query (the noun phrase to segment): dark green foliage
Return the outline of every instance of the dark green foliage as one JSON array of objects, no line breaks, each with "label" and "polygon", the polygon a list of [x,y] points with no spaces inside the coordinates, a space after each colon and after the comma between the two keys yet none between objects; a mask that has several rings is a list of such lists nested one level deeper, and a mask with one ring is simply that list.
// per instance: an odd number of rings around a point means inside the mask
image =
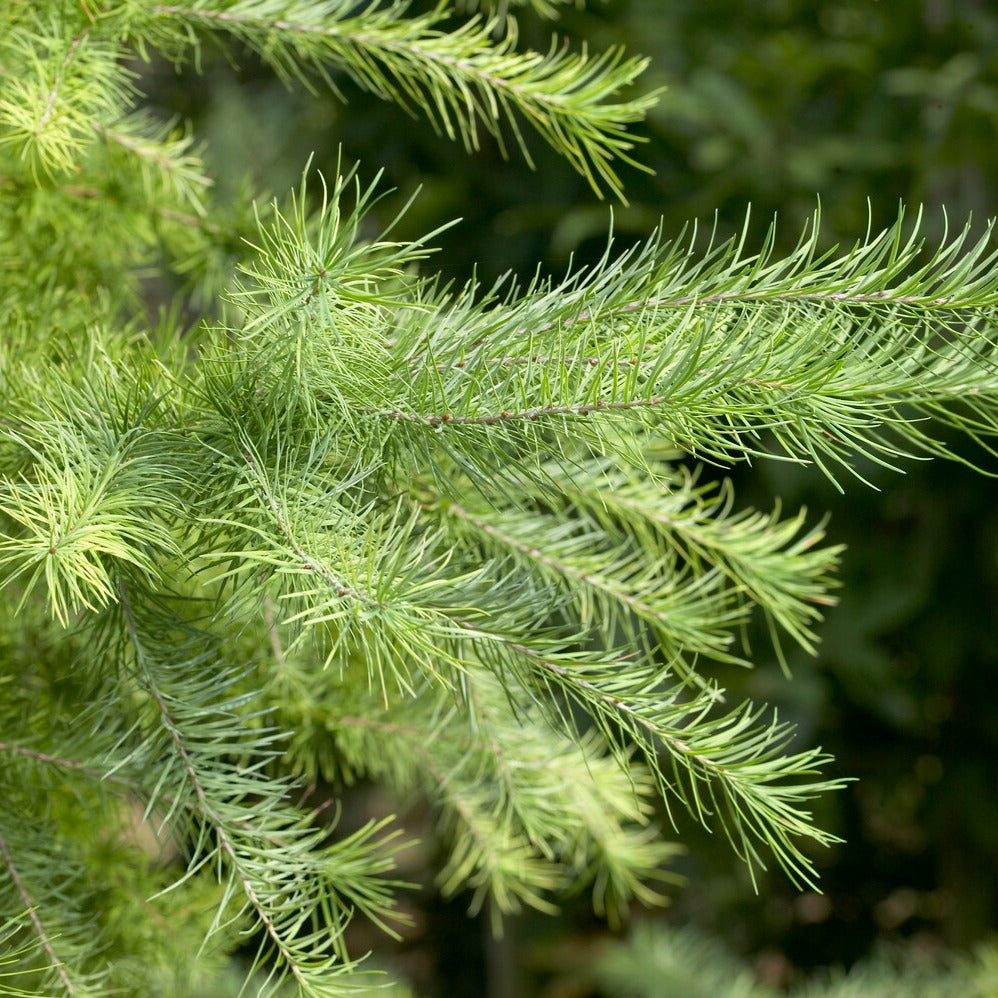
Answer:
[{"label": "dark green foliage", "polygon": [[675,995],[685,998],[771,998],[783,992],[797,998],[939,998],[960,994],[969,998],[985,998],[993,993],[998,982],[996,954],[993,947],[982,947],[972,958],[934,958],[926,956],[893,959],[886,953],[854,967],[848,972],[818,973],[784,991],[759,984],[751,970],[715,940],[688,929],[672,930],[650,923],[636,925],[625,942],[611,945],[596,959],[595,974],[603,993],[619,998],[656,998]]}]

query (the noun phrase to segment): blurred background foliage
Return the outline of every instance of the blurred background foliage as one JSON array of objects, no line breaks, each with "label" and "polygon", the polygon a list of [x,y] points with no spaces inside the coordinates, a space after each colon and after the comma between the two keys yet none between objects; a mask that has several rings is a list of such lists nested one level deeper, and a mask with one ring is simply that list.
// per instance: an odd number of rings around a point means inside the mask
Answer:
[{"label": "blurred background foliage", "polygon": [[[563,272],[572,256],[582,264],[603,252],[612,217],[617,247],[647,236],[661,222],[667,237],[697,219],[702,232],[736,233],[751,205],[750,230],[759,241],[773,216],[778,216],[778,249],[789,249],[819,203],[825,243],[846,245],[895,219],[899,202],[925,207],[931,233],[995,215],[998,208],[998,7],[990,0],[758,0],[594,0],[586,11],[567,6],[558,23],[524,15],[521,44],[546,49],[554,30],[596,50],[619,44],[653,59],[641,86],[665,89],[642,130],[647,142],[637,154],[655,172],[623,171],[628,205],[604,204],[561,162],[536,143],[533,172],[520,160],[506,161],[486,135],[476,156],[436,136],[424,124],[338,80],[346,103],[320,89],[317,99],[288,92],[248,58],[237,69],[208,56],[200,76],[159,63],[140,67],[145,87],[162,113],[189,119],[203,138],[221,198],[244,198],[248,177],[256,190],[283,193],[297,182],[306,157],[329,175],[341,150],[347,163],[359,159],[364,179],[384,168],[382,217],[388,221],[418,187],[421,192],[395,234],[414,237],[458,216],[463,222],[439,236],[435,267],[457,281],[476,271],[486,284],[502,273]],[[945,951],[968,952],[995,930],[998,911],[998,699],[993,692],[998,671],[998,510],[994,482],[954,463],[907,464],[904,476],[869,468],[875,491],[858,482],[840,496],[810,470],[767,462],[733,471],[742,503],[832,512],[830,540],[847,542],[840,605],[828,614],[818,659],[799,658],[787,683],[773,661],[723,679],[734,693],[772,703],[799,726],[801,739],[835,752],[840,772],[858,777],[850,790],[819,804],[822,822],[847,842],[820,858],[824,894],[797,894],[776,874],[754,891],[724,843],[707,840],[692,827],[679,829],[690,850],[681,868],[688,880],[662,918],[673,926],[691,926],[717,940],[758,986],[798,989],[814,968],[852,963],[897,950],[926,959]],[[592,969],[608,931],[585,916],[568,910],[562,920],[524,917],[499,942],[464,914],[464,900],[444,904],[427,893],[416,901],[422,912],[397,956],[419,995],[573,998],[629,993]],[[998,460],[963,450],[993,475]]]}]

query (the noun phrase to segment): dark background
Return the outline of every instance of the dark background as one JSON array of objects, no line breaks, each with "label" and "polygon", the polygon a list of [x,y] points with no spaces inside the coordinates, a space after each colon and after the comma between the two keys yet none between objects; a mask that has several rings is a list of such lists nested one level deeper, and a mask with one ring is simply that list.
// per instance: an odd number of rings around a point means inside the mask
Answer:
[{"label": "dark background", "polygon": [[[742,503],[831,513],[830,540],[847,542],[839,606],[828,614],[818,658],[796,658],[789,683],[764,653],[756,671],[725,676],[733,692],[778,705],[783,717],[797,721],[802,742],[823,745],[858,782],[817,806],[821,823],[847,841],[818,857],[824,894],[795,892],[778,874],[762,881],[757,894],[724,841],[680,828],[690,853],[682,866],[688,880],[662,918],[714,934],[774,986],[795,983],[817,965],[853,963],[889,943],[928,952],[972,946],[996,928],[998,840],[998,698],[993,693],[998,672],[998,525],[994,482],[959,463],[909,463],[901,475],[866,469],[877,489],[850,482],[841,496],[812,471],[769,462],[734,471]],[[524,15],[522,41],[545,50],[555,28],[598,50],[617,43],[653,59],[641,87],[667,89],[640,131],[648,140],[637,155],[656,172],[622,171],[629,204],[611,207],[619,246],[648,235],[662,218],[667,236],[693,218],[727,235],[738,231],[751,204],[750,232],[758,242],[775,214],[780,248],[789,249],[820,202],[824,242],[845,245],[894,221],[901,201],[912,214],[923,205],[929,242],[972,216],[979,228],[998,209],[998,10],[991,0],[943,0],[807,2],[796,0],[619,0],[566,11],[559,25]],[[486,137],[477,157],[433,135],[426,125],[341,83],[348,102],[289,93],[247,57],[238,72],[210,57],[201,78],[157,63],[144,69],[145,84],[164,111],[182,114],[205,138],[220,197],[234,197],[247,173],[259,189],[280,193],[296,184],[309,153],[326,173],[334,172],[339,147],[367,181],[382,167],[393,195],[379,209],[387,220],[420,185],[423,190],[396,234],[415,236],[459,215],[464,222],[440,236],[436,267],[458,280],[476,264],[485,282],[507,270],[530,276],[538,264],[555,274],[601,254],[612,213],[564,163],[535,144],[536,171],[502,157]],[[396,956],[421,995],[503,997],[592,995],[583,969],[607,929],[570,904],[561,920],[524,916],[496,943],[480,922],[465,918],[465,898],[446,903],[425,892],[419,926]],[[959,452],[996,474],[998,460],[957,441]]]}]

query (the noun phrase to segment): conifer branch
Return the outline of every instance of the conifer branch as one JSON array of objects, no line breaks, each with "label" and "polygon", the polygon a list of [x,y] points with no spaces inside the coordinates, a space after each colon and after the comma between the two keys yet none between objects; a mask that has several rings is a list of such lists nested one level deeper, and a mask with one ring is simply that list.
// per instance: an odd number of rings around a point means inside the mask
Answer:
[{"label": "conifer branch", "polygon": [[696,567],[701,563],[724,574],[740,597],[745,596],[764,611],[776,652],[785,664],[776,624],[807,652],[816,653],[816,635],[811,626],[821,618],[820,608],[836,603],[828,590],[835,585],[830,573],[837,564],[842,546],[818,546],[824,535],[823,523],[804,531],[806,511],[802,509],[796,516],[781,520],[778,508],[767,514],[750,510],[734,511],[734,496],[728,480],[718,489],[697,485],[694,477],[686,474],[676,476],[667,501],[649,483],[603,461],[590,466],[593,484],[581,484],[573,494],[572,501],[609,529],[624,530],[640,548],[654,551],[662,542],[684,562]]},{"label": "conifer branch", "polygon": [[[201,157],[193,147],[193,138],[189,135],[175,135],[176,123],[159,124],[144,114],[134,114],[111,126],[93,121],[94,131],[109,144],[113,144],[139,160],[148,203],[154,206],[161,203],[160,191],[166,185],[178,201],[189,207],[199,220],[206,213],[202,194],[212,184]],[[180,212],[170,209],[170,215],[183,217]]]},{"label": "conifer branch", "polygon": [[50,968],[54,969],[67,995],[74,995],[78,993],[63,963],[55,953],[52,940],[39,918],[36,905],[23,884],[13,857],[5,840],[0,835],[0,857],[17,894],[24,908],[25,916],[30,923],[34,933],[48,959]]},{"label": "conifer branch", "polygon": [[656,97],[650,95],[614,103],[614,96],[629,86],[645,68],[648,60],[626,58],[616,49],[593,57],[584,49],[575,55],[554,40],[548,53],[516,52],[515,22],[507,21],[505,37],[495,40],[502,21],[473,18],[455,30],[440,30],[448,12],[444,5],[425,15],[406,16],[408,4],[397,1],[380,10],[374,3],[358,13],[354,4],[262,3],[258,0],[218,0],[198,6],[159,4],[149,8],[152,15],[231,33],[254,49],[288,79],[310,84],[301,67],[307,59],[321,78],[333,86],[329,65],[346,72],[358,85],[409,110],[419,108],[437,130],[452,139],[461,138],[469,151],[479,147],[478,127],[490,134],[506,152],[501,123],[510,127],[514,141],[529,163],[530,156],[517,119],[521,116],[599,192],[606,188],[623,200],[623,189],[612,165],[614,159],[641,168],[628,152],[640,139],[628,135],[626,125],[641,119]]},{"label": "conifer branch", "polygon": [[613,306],[608,313],[581,311],[563,322],[589,322],[612,315],[625,315],[650,309],[686,309],[692,306],[720,305],[734,307],[770,302],[806,302],[838,306],[901,307],[914,312],[934,313],[988,308],[998,304],[998,281],[994,278],[998,250],[991,250],[993,222],[972,242],[969,223],[954,236],[944,235],[937,249],[929,253],[920,234],[922,210],[907,228],[903,208],[894,224],[838,255],[836,248],[819,252],[822,213],[816,211],[794,250],[781,260],[774,260],[775,224],[771,227],[758,253],[745,254],[749,218],[741,234],[716,245],[713,236],[706,249],[698,249],[696,227],[685,250],[681,237],[665,247],[659,278],[665,286],[663,293]]},{"label": "conifer branch", "polygon": [[[486,513],[481,511],[473,515],[456,502],[445,503],[445,515],[459,519],[464,529],[493,546],[524,560],[527,571],[552,576],[557,586],[578,603],[578,614],[581,625],[597,627],[606,641],[620,628],[638,643],[648,640],[646,629],[659,640],[657,647],[681,674],[692,678],[693,672],[682,663],[685,656],[706,655],[716,660],[727,660],[732,630],[743,621],[742,611],[729,603],[718,589],[718,575],[711,570],[689,576],[688,567],[667,559],[648,559],[649,552],[628,544],[626,539],[599,532],[589,522],[571,523],[570,531],[547,516]],[[641,620],[641,625],[633,626],[620,613]]]},{"label": "conifer branch", "polygon": [[[511,705],[491,678],[478,667],[462,676],[462,693],[475,721],[470,731],[455,710],[450,695],[427,689],[414,701],[390,707],[379,717],[336,714],[330,721],[346,764],[405,791],[421,787],[442,809],[454,846],[449,862],[438,878],[449,894],[461,886],[474,888],[473,909],[488,899],[494,917],[517,910],[524,903],[544,911],[552,910],[551,900],[581,878],[593,881],[594,903],[615,918],[632,897],[651,905],[663,901],[647,882],[658,878],[656,868],[676,851],[648,828],[646,798],[652,782],[640,769],[632,769],[630,782],[619,781],[620,771],[594,733],[553,746],[550,731],[538,727],[527,704]],[[426,742],[426,713],[432,718],[430,741]],[[594,780],[582,778],[584,772],[597,776]],[[398,723],[402,716],[417,724]]]},{"label": "conifer branch", "polygon": [[90,24],[69,38],[61,26],[36,22],[29,25],[14,25],[0,42],[0,66],[7,68],[0,83],[0,150],[9,149],[26,162],[35,183],[70,171],[81,159],[91,139],[91,125],[94,120],[114,119],[129,103],[132,93],[128,75],[117,62],[121,53],[114,42],[99,36]]},{"label": "conifer branch", "polygon": [[[175,764],[162,772],[149,798],[148,811],[164,791],[172,800],[167,818],[174,818],[189,795],[194,806],[183,813],[191,825],[195,846],[188,874],[212,862],[225,890],[210,932],[220,931],[250,912],[264,934],[256,958],[258,964],[272,958],[305,994],[332,995],[346,993],[337,982],[357,970],[341,941],[349,903],[364,912],[385,928],[392,902],[387,890],[401,884],[377,881],[393,866],[390,853],[392,834],[376,839],[385,823],[372,823],[351,835],[323,848],[326,830],[310,827],[310,816],[295,815],[283,802],[290,789],[289,781],[265,776],[266,764],[276,758],[277,733],[261,727],[255,732],[254,756],[236,764],[220,758],[224,746],[240,746],[246,716],[240,709],[252,696],[237,694],[219,702],[219,681],[192,678],[186,671],[157,658],[147,646],[148,621],[138,620],[127,592],[119,600],[128,643],[134,655],[137,678],[153,705],[156,726],[126,760],[131,769],[155,751],[170,750]],[[279,852],[294,859],[294,876],[276,876],[269,858]],[[181,689],[171,691],[162,674],[173,672]],[[224,677],[221,690],[234,684],[234,676]],[[236,914],[226,914],[234,902]]]},{"label": "conifer branch", "polygon": [[[832,759],[818,750],[806,750],[796,755],[784,755],[793,730],[774,719],[768,724],[759,724],[764,710],[747,704],[717,719],[711,715],[719,694],[710,687],[686,703],[675,690],[656,692],[659,681],[646,670],[629,669],[623,662],[615,675],[608,676],[602,663],[588,669],[585,663],[518,642],[499,638],[513,655],[509,664],[515,669],[517,657],[541,677],[533,680],[543,689],[557,688],[594,713],[597,725],[612,744],[624,745],[617,732],[622,731],[640,748],[665,798],[675,795],[707,828],[716,819],[754,877],[756,867],[766,868],[757,846],[765,844],[794,883],[815,885],[814,865],[796,840],[803,836],[825,846],[840,840],[816,828],[809,813],[798,806],[800,801],[843,787],[847,781],[838,778],[802,784],[800,778],[811,778]],[[660,746],[666,746],[673,779],[668,779],[657,760]],[[602,681],[590,679],[588,675],[600,675]]]},{"label": "conifer branch", "polygon": [[[917,412],[940,414],[988,448],[994,432],[995,343],[989,320],[996,288],[987,233],[955,264],[968,234],[946,243],[916,270],[919,283],[931,283],[931,295],[911,295],[912,280],[900,274],[913,265],[921,246],[913,233],[902,240],[902,222],[842,257],[813,262],[816,238],[809,234],[789,261],[768,262],[766,254],[742,260],[737,245],[717,251],[704,266],[687,263],[680,245],[651,243],[614,261],[479,309],[462,297],[443,303],[443,322],[412,313],[394,338],[393,356],[411,357],[406,404],[363,410],[439,430],[498,427],[513,417],[557,417],[559,435],[588,437],[596,454],[621,445],[622,434],[605,425],[609,415],[641,417],[634,422],[671,438],[676,446],[719,462],[764,454],[767,435],[793,460],[814,462],[834,480],[836,465],[852,466],[856,456],[887,464],[904,455],[948,453],[919,427]],[[833,301],[799,297],[838,294],[848,284],[859,294],[886,282],[885,295],[856,304],[857,314]],[[711,296],[661,295],[661,288],[694,286],[734,286],[738,309]],[[455,434],[446,447],[471,467],[484,437],[475,433],[464,442]],[[565,362],[591,352],[596,365]],[[949,409],[945,400],[953,396],[971,404]],[[638,284],[646,290],[640,308],[633,307]],[[567,418],[583,415],[589,418],[569,430]],[[964,277],[970,293],[950,294]],[[682,309],[663,306],[669,301],[686,301]],[[520,358],[515,364],[498,363],[498,358]]]},{"label": "conifer branch", "polygon": [[[0,826],[0,868],[5,874],[0,883],[0,903],[5,911],[4,924],[16,924],[24,930],[27,945],[22,950],[18,983],[31,984],[37,993],[89,994],[99,990],[106,978],[106,971],[100,964],[100,954],[108,942],[101,928],[93,923],[81,901],[81,895],[86,887],[82,859],[60,833],[55,815],[59,810],[57,800],[48,800],[48,814],[41,816],[34,813],[29,800],[13,785],[8,800],[8,807]],[[9,971],[0,978],[13,976]]]},{"label": "conifer branch", "polygon": [[540,407],[519,411],[503,411],[499,413],[486,413],[473,416],[453,415],[449,413],[435,414],[408,413],[394,410],[382,411],[371,409],[363,410],[387,418],[419,423],[434,427],[450,424],[457,426],[466,425],[494,425],[512,420],[529,420],[533,422],[543,418],[571,415],[576,416],[586,416],[599,410],[622,411],[639,408],[661,406],[669,401],[664,397],[655,396],[645,399],[620,400],[608,402],[600,398],[593,403]]}]

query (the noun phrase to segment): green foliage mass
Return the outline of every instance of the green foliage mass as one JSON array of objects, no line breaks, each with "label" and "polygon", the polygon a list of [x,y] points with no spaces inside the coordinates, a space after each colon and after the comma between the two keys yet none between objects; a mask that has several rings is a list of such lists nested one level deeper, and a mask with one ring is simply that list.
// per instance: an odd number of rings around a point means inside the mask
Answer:
[{"label": "green foliage mass", "polygon": [[758,984],[751,970],[715,940],[688,929],[673,930],[649,922],[637,924],[624,941],[607,947],[595,960],[595,975],[604,992],[621,998],[657,998],[662,995],[682,995],[686,998],[771,998],[784,992],[795,998],[893,998],[902,994],[907,998],[946,998],[957,993],[971,998],[983,998],[994,993],[998,980],[995,947],[985,946],[969,957],[941,959],[924,956],[898,959],[885,952],[844,972],[818,974],[784,991]]},{"label": "green foliage mass", "polygon": [[355,922],[403,933],[405,827],[388,815],[350,823],[336,808],[343,785],[362,778],[432,805],[442,847],[438,887],[501,916],[589,889],[596,913],[618,920],[634,901],[657,904],[676,848],[654,823],[657,805],[681,809],[724,836],[753,873],[775,863],[796,884],[814,884],[816,848],[835,840],[812,819],[811,800],[845,783],[821,749],[792,746],[793,729],[760,703],[728,704],[711,666],[750,662],[745,632],[754,616],[765,621],[778,654],[786,642],[812,651],[839,553],[808,514],[736,508],[732,487],[702,468],[777,456],[839,480],[913,457],[951,456],[939,424],[991,450],[996,427],[995,268],[990,233],[961,228],[929,251],[905,218],[837,254],[821,250],[817,216],[788,255],[725,240],[651,238],[557,279],[448,284],[427,263],[435,233],[413,241],[369,221],[380,189],[344,167],[272,202],[218,202],[192,135],[142,107],[136,58],[196,63],[207,38],[260,59],[291,85],[335,88],[340,76],[423,117],[442,135],[475,150],[482,134],[529,157],[524,123],[598,191],[621,195],[616,165],[632,162],[632,125],[652,104],[629,90],[644,61],[552,43],[545,55],[520,48],[511,4],[420,13],[403,4],[222,0],[189,5],[130,0],[9,2],[0,13],[0,536],[0,788],[0,890],[9,986],[39,994],[195,993],[235,970],[259,993],[337,994],[367,990],[372,980],[349,938]]}]

